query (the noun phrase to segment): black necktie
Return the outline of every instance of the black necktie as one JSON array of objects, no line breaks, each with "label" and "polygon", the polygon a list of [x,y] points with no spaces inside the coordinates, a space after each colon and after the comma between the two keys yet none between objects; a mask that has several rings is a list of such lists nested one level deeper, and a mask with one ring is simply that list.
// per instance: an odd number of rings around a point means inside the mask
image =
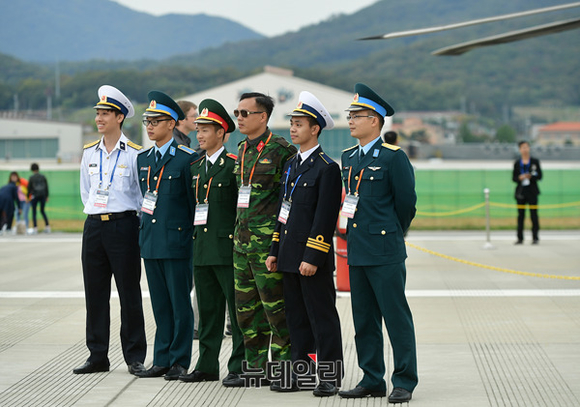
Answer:
[{"label": "black necktie", "polygon": [[301,155],[299,153],[297,157],[297,161],[296,168],[297,168],[301,165],[302,159]]},{"label": "black necktie", "polygon": [[160,160],[162,156],[159,150],[156,153],[156,162],[160,161]]},{"label": "black necktie", "polygon": [[359,162],[363,160],[365,155],[364,150],[361,149],[360,152],[359,158]]}]

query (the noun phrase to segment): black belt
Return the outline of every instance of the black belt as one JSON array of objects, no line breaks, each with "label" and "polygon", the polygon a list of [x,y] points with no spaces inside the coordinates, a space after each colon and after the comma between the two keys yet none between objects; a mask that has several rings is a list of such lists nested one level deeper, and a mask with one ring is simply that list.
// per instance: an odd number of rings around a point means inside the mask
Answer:
[{"label": "black belt", "polygon": [[93,219],[97,219],[103,221],[107,221],[119,219],[131,216],[136,216],[138,212],[134,211],[127,211],[118,213],[94,214],[89,214],[88,217]]}]

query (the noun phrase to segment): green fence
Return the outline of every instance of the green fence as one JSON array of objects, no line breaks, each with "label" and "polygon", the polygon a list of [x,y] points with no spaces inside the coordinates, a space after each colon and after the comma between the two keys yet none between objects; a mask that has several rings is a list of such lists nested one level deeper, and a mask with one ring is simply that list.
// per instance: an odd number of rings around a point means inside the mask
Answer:
[{"label": "green fence", "polygon": [[[485,214],[483,189],[490,188],[491,218],[514,218],[516,210],[514,195],[515,184],[511,180],[511,171],[499,170],[425,170],[417,169],[416,174],[416,188],[418,197],[417,218],[441,218],[445,217],[456,218],[466,217],[484,218]],[[580,217],[580,170],[576,169],[543,170],[543,179],[539,184],[541,191],[539,205],[542,218],[561,218]],[[46,208],[49,216],[54,219],[65,219],[76,220],[84,218],[79,189],[79,171],[41,171],[48,179],[50,191],[50,198]],[[0,171],[0,185],[4,185],[8,179],[9,171]],[[20,176],[29,178],[30,172],[19,172]]]}]

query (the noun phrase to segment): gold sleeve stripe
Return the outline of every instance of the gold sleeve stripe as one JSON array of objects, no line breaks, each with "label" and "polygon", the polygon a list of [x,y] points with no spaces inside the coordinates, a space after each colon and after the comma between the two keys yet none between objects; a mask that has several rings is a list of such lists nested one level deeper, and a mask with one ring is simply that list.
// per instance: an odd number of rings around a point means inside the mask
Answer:
[{"label": "gold sleeve stripe", "polygon": [[330,243],[328,243],[324,242],[324,239],[320,234],[316,239],[308,237],[308,242],[312,243],[313,244],[318,244],[324,247],[326,247],[330,248]]},{"label": "gold sleeve stripe", "polygon": [[309,240],[307,241],[306,247],[321,251],[321,252],[328,253],[330,249],[330,247],[328,247],[313,243],[313,241]]}]

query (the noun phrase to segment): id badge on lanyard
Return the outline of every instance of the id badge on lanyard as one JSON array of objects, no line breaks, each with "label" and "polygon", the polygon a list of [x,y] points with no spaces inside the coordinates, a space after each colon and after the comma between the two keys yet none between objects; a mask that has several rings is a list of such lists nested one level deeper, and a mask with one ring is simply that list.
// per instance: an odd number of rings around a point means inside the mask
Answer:
[{"label": "id badge on lanyard", "polygon": [[351,219],[354,218],[355,213],[357,205],[358,205],[359,197],[360,196],[349,194],[345,196],[345,200],[344,200],[341,213],[342,215],[343,216]]},{"label": "id badge on lanyard", "polygon": [[145,193],[142,206],[141,211],[150,215],[152,215],[155,209],[158,196],[154,193],[149,191]]},{"label": "id badge on lanyard", "polygon": [[284,224],[286,224],[288,219],[291,207],[291,202],[287,201],[288,200],[283,200],[280,210],[278,218],[278,221]]},{"label": "id badge on lanyard", "polygon": [[239,190],[237,205],[238,208],[248,208],[249,206],[251,191],[251,185],[246,186],[242,185]]},{"label": "id badge on lanyard", "polygon": [[109,196],[109,192],[108,190],[99,188],[96,192],[94,204],[95,207],[104,208],[106,208],[108,202]]},{"label": "id badge on lanyard", "polygon": [[207,224],[209,207],[209,204],[197,204],[195,210],[194,225],[203,225]]}]

